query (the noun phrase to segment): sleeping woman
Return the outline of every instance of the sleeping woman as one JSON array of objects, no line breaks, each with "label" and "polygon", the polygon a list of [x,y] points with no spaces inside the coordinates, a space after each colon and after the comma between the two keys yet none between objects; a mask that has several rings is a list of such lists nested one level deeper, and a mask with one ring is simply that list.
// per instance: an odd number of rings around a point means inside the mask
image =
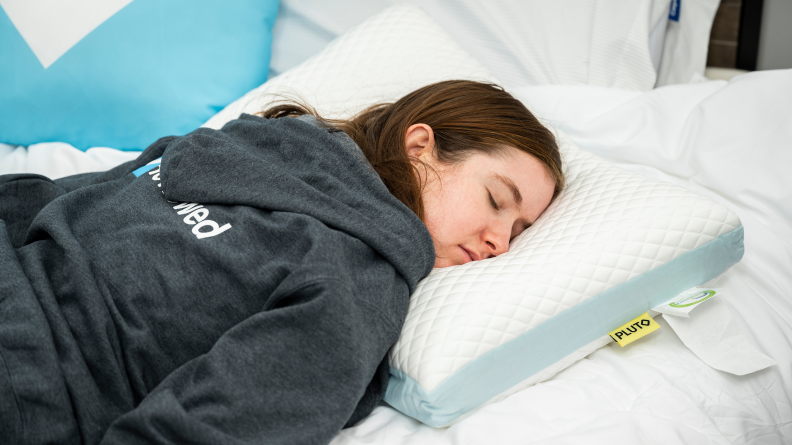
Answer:
[{"label": "sleeping woman", "polygon": [[325,121],[301,105],[283,105],[229,122],[220,130],[201,128],[185,136],[161,138],[134,160],[106,172],[78,175],[55,180],[32,174],[0,175],[0,438],[8,444],[182,443],[205,444],[261,443],[274,444],[317,444],[330,442],[340,429],[364,418],[384,396],[389,374],[387,351],[399,336],[412,290],[432,269],[492,258],[507,251],[511,239],[533,224],[563,187],[560,155],[553,135],[517,100],[495,85],[466,81],[447,81],[420,88],[392,104],[373,106],[347,121]]}]

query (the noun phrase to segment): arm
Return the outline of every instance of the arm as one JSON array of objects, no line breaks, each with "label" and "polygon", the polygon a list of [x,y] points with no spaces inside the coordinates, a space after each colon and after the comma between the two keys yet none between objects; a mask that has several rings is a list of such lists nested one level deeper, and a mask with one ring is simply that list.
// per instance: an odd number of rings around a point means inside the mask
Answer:
[{"label": "arm", "polygon": [[161,156],[167,146],[176,137],[168,137],[160,139],[149,147],[136,159],[125,163],[105,172],[85,173],[61,178],[54,181],[42,175],[26,173],[18,174],[0,175],[0,219],[6,223],[6,228],[13,247],[21,247],[24,243],[28,229],[36,215],[50,202],[67,193],[83,187],[114,180],[132,172],[137,168]]},{"label": "arm", "polygon": [[13,247],[18,248],[23,245],[29,227],[35,217],[44,206],[65,193],[63,189],[44,176],[33,174],[10,174],[8,175],[0,175],[0,219],[6,223],[7,233]]},{"label": "arm", "polygon": [[174,136],[160,138],[152,144],[135,159],[119,165],[105,172],[96,172],[73,175],[55,180],[54,182],[67,193],[82,187],[110,181],[120,178],[130,173],[149,162],[162,156],[169,143],[178,138]]},{"label": "arm", "polygon": [[102,444],[157,443],[223,443],[312,444],[329,442],[349,419],[390,346],[398,335],[399,327],[385,320],[379,313],[356,299],[347,282],[325,279],[304,283],[281,297],[273,296],[274,305],[239,324],[224,334],[209,352],[190,361],[171,374],[134,409],[115,421],[105,435]]}]

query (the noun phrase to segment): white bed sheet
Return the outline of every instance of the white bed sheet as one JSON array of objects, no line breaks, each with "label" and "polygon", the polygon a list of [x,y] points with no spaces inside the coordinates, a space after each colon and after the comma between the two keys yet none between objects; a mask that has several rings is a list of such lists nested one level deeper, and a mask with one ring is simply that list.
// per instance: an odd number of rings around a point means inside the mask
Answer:
[{"label": "white bed sheet", "polygon": [[105,147],[99,147],[91,148],[84,152],[67,143],[57,142],[32,144],[27,147],[4,144],[0,143],[0,174],[27,173],[35,173],[54,179],[70,175],[108,170],[122,163],[136,158],[141,153],[137,151],[123,151]]},{"label": "white bed sheet", "polygon": [[[724,298],[749,341],[778,362],[776,366],[740,378],[712,369],[687,350],[659,316],[663,329],[623,349],[611,344],[547,381],[517,393],[500,402],[488,406],[448,429],[431,429],[384,405],[355,427],[342,431],[332,444],[599,444],[624,443],[659,444],[792,444],[792,190],[792,104],[783,98],[792,97],[792,70],[750,73],[733,80],[664,87],[646,93],[585,86],[535,86],[514,90],[543,121],[570,134],[579,146],[627,169],[688,187],[734,209],[745,225],[745,257],[717,282],[726,291]],[[35,172],[53,177],[107,169],[138,154],[96,148],[84,153],[59,143],[23,147],[0,146],[0,173]]]}]

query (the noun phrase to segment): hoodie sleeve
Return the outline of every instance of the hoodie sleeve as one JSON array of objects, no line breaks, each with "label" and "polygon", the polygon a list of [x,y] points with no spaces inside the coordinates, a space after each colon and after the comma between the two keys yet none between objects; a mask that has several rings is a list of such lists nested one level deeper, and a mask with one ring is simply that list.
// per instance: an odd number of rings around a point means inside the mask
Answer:
[{"label": "hoodie sleeve", "polygon": [[400,328],[369,303],[355,296],[351,284],[337,279],[321,279],[301,284],[282,296],[270,299],[269,307],[244,321],[225,333],[209,352],[188,362],[167,377],[132,411],[118,418],[105,434],[102,444],[171,443],[211,444],[222,443],[313,444],[328,443],[349,420],[391,345],[397,338]]},{"label": "hoodie sleeve", "polygon": [[28,173],[0,175],[0,219],[6,223],[8,234],[13,246],[17,248],[23,245],[29,227],[36,215],[47,205],[55,199],[67,193],[86,186],[97,184],[117,179],[129,173],[155,159],[161,157],[167,145],[178,137],[167,137],[160,139],[150,146],[137,158],[122,164],[108,171],[79,174],[53,180],[41,175]]},{"label": "hoodie sleeve", "polygon": [[55,180],[54,183],[56,184],[66,192],[72,191],[83,187],[110,181],[120,178],[130,173],[149,162],[162,156],[169,143],[179,138],[175,136],[162,137],[152,144],[135,159],[129,161],[119,165],[105,172],[96,172],[80,174],[69,176]]}]

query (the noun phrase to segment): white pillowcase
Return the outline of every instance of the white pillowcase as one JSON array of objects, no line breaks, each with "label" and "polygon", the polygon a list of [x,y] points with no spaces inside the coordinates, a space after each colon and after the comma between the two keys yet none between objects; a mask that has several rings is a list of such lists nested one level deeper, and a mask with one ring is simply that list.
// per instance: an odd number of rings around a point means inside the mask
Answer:
[{"label": "white pillowcase", "polygon": [[660,68],[658,73],[657,86],[684,83],[689,83],[693,81],[704,80],[704,73],[709,46],[709,41],[711,29],[720,0],[677,0],[680,8],[678,21],[669,20],[667,29]]},{"label": "white pillowcase", "polygon": [[737,216],[726,207],[686,189],[623,170],[578,149],[571,140],[560,137],[567,187],[533,226],[512,241],[510,251],[495,258],[436,270],[420,282],[410,301],[410,308],[399,340],[390,351],[391,377],[385,399],[391,406],[431,426],[444,426],[457,421],[485,404],[496,401],[523,388],[545,380],[611,341],[607,334],[685,290],[713,279],[743,257],[743,228]]},{"label": "white pillowcase", "polygon": [[433,21],[418,7],[407,4],[392,7],[370,18],[337,39],[321,52],[298,66],[268,81],[228,106],[203,125],[216,129],[243,113],[250,114],[264,110],[282,95],[301,100],[314,107],[325,118],[348,118],[367,106],[381,102],[392,102],[420,87],[443,80],[466,79],[499,83],[497,79],[461,48]]},{"label": "white pillowcase", "polygon": [[649,49],[649,38],[652,28],[652,7],[655,0],[518,0],[415,0],[468,51],[503,81],[507,87],[543,84],[577,84],[640,90],[649,90],[653,88],[656,76]]},{"label": "white pillowcase", "polygon": [[[483,2],[476,0],[406,0],[421,7],[459,44],[510,88],[525,85],[548,84],[582,84],[642,90],[650,90],[654,85],[656,76],[649,44],[651,33],[656,30],[660,17],[668,15],[668,0],[495,0]],[[352,26],[399,0],[341,0],[330,2],[319,0],[283,0],[275,27],[271,72],[279,75],[322,49],[325,44]],[[662,52],[662,35],[656,35],[655,40]]]}]

